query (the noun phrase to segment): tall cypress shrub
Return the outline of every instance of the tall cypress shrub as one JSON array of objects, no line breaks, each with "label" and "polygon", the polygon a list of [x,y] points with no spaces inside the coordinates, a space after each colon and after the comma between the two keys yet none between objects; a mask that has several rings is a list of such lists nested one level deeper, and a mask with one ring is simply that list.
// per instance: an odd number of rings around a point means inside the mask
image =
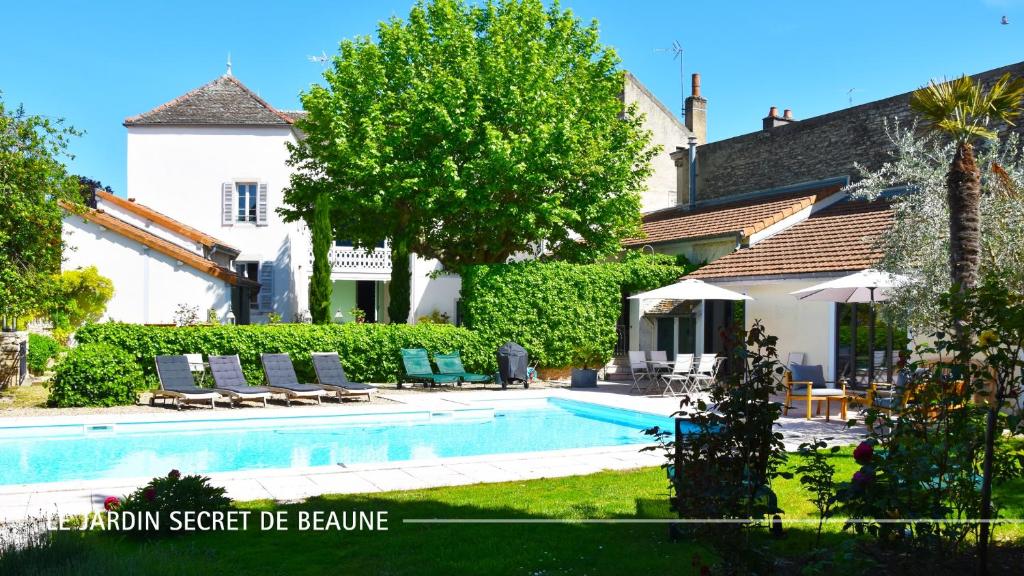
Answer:
[{"label": "tall cypress shrub", "polygon": [[330,219],[330,204],[325,194],[320,194],[315,203],[310,226],[313,251],[313,270],[309,285],[309,305],[312,322],[316,324],[330,324],[330,301],[332,293],[331,266],[329,259],[329,252],[334,237],[332,225]]},{"label": "tall cypress shrub", "polygon": [[391,323],[403,324],[407,323],[411,305],[411,277],[410,254],[405,241],[401,239],[392,239],[391,252],[392,268],[391,279],[389,285],[389,296],[388,313]]}]

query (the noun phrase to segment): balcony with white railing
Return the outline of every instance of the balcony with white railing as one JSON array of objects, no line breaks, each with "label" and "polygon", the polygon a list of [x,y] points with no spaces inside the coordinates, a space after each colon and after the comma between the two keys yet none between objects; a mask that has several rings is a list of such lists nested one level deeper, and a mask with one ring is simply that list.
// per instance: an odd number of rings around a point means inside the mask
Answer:
[{"label": "balcony with white railing", "polygon": [[390,247],[386,242],[383,247],[376,248],[368,252],[362,248],[355,248],[349,245],[338,245],[332,246],[329,255],[333,280],[390,280],[392,267]]}]

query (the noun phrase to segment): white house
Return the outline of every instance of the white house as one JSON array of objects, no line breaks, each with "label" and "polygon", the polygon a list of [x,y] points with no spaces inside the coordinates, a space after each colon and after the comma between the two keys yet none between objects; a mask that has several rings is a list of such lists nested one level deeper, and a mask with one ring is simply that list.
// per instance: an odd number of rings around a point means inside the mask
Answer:
[{"label": "white house", "polygon": [[[277,213],[293,169],[287,165],[288,148],[299,136],[293,124],[302,112],[275,109],[228,72],[211,82],[142,114],[127,118],[127,201],[100,192],[96,208],[83,215],[69,213],[65,219],[66,239],[71,249],[64,268],[94,265],[114,281],[115,293],[106,316],[121,321],[144,323],[169,323],[178,304],[216,310],[224,318],[230,308],[239,323],[265,322],[271,312],[288,321],[297,320],[308,308],[308,284],[312,266],[311,241],[304,223],[285,223]],[[333,289],[331,311],[347,322],[354,307],[364,310],[368,321],[387,321],[388,289],[391,272],[390,250],[385,244],[369,252],[355,249],[346,241],[338,241],[331,251]],[[642,202],[648,209],[670,204],[674,194],[674,164],[668,153],[684,142],[691,132],[629,74],[622,98],[637,105],[646,115],[645,124],[663,150]],[[441,274],[438,262],[412,257],[410,322],[436,311],[456,319],[461,280],[457,275]],[[185,250],[199,255],[217,245],[208,263],[164,253]],[[196,238],[208,238],[209,249]],[[224,280],[233,271],[239,279]],[[151,246],[152,242],[166,249],[162,252]],[[190,229],[186,236],[173,231]],[[230,245],[235,252],[223,252]]]}]

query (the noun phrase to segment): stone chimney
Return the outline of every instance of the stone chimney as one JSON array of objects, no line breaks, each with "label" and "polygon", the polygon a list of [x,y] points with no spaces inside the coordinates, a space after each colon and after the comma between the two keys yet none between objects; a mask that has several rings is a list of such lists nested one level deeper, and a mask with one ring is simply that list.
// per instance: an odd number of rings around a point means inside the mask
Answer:
[{"label": "stone chimney", "polygon": [[707,104],[707,100],[701,95],[700,74],[694,73],[691,78],[691,96],[687,97],[685,101],[685,124],[687,128],[697,139],[698,145],[706,144],[707,140],[706,118]]},{"label": "stone chimney", "polygon": [[771,106],[768,115],[763,120],[763,130],[769,130],[773,128],[791,123],[797,121],[793,118],[791,109],[785,109],[782,116],[778,115],[778,110],[776,106]]}]

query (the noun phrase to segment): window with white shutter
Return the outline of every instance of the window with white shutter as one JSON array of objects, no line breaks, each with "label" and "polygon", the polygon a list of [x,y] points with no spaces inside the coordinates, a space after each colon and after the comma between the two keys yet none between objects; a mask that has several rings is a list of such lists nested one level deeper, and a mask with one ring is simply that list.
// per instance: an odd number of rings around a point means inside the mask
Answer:
[{"label": "window with white shutter", "polygon": [[234,202],[233,200],[234,184],[230,182],[226,182],[222,184],[222,225],[227,226],[233,225],[234,221]]},{"label": "window with white shutter", "polygon": [[258,195],[256,217],[256,224],[259,226],[266,226],[268,223],[267,183],[259,183],[258,190]]},{"label": "window with white shutter", "polygon": [[260,288],[258,296],[258,304],[260,312],[269,312],[273,311],[274,282],[274,261],[263,261],[259,267],[259,276]]}]

